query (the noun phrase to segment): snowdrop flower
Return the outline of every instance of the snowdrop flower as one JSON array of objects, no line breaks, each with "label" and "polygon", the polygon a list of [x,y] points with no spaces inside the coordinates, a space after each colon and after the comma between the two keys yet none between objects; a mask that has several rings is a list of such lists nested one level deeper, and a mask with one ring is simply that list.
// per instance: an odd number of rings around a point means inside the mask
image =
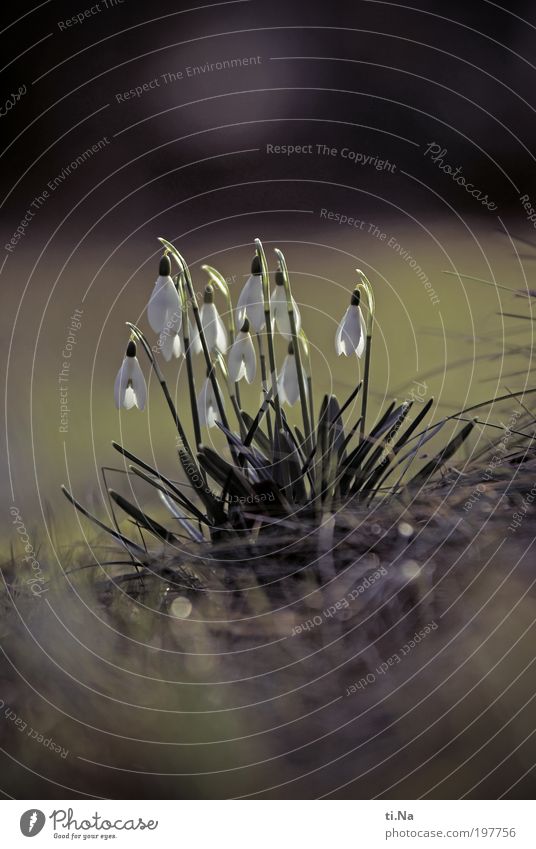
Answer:
[{"label": "snowdrop flower", "polygon": [[[214,303],[214,295],[212,285],[206,285],[204,297],[204,302],[200,311],[200,315],[201,323],[207,344],[210,353],[217,351],[223,354],[226,352],[228,346],[227,333],[224,324]],[[195,353],[201,353],[202,349],[201,341],[197,327],[192,340],[193,347]]]},{"label": "snowdrop flower", "polygon": [[175,312],[167,323],[165,328],[160,335],[158,344],[165,360],[169,362],[172,357],[179,358],[183,352],[183,348],[181,338],[179,333],[182,322],[182,314],[179,312]]},{"label": "snowdrop flower", "polygon": [[242,325],[245,318],[247,318],[253,331],[257,333],[261,331],[265,326],[263,287],[262,281],[261,266],[259,258],[255,256],[252,262],[251,269],[251,274],[244,286],[238,300],[237,307],[238,320],[237,322],[238,326]]},{"label": "snowdrop flower", "polygon": [[255,376],[256,370],[256,355],[249,331],[249,320],[245,319],[241,329],[238,333],[229,353],[227,362],[229,377],[232,382],[239,382],[244,376],[249,384],[252,382]]},{"label": "snowdrop flower", "polygon": [[128,344],[125,357],[116,378],[114,388],[115,405],[119,409],[123,407],[128,410],[136,406],[142,411],[146,405],[147,389],[145,380],[136,355],[136,346],[135,342],[131,340]]},{"label": "snowdrop flower", "polygon": [[278,379],[278,392],[281,403],[286,403],[293,406],[300,397],[296,362],[293,346],[291,342],[288,347],[288,353],[285,359],[280,373]]},{"label": "snowdrop flower", "polygon": [[[285,339],[290,340],[292,337],[286,296],[284,284],[284,278],[282,272],[278,271],[275,276],[276,285],[273,291],[271,302],[273,319],[272,326],[275,324],[279,332]],[[292,301],[296,330],[297,335],[301,328],[301,317],[299,309],[293,297]]]},{"label": "snowdrop flower", "polygon": [[[211,428],[216,426],[216,422],[219,418],[219,411],[211,379],[207,376],[199,394],[197,401],[199,420],[201,425]],[[220,398],[223,396],[219,390]]]},{"label": "snowdrop flower", "polygon": [[[155,333],[160,333],[165,330],[167,324],[176,312],[181,318],[181,309],[179,296],[171,275],[171,264],[168,256],[163,256],[160,262],[159,273],[148,306],[148,319],[151,327]],[[179,329],[181,319],[179,317]]]},{"label": "snowdrop flower", "polygon": [[363,355],[365,349],[366,335],[366,328],[360,305],[360,291],[355,289],[351,297],[351,302],[340,323],[336,335],[335,344],[336,352],[339,356],[342,354],[349,356],[355,352],[359,358]]}]

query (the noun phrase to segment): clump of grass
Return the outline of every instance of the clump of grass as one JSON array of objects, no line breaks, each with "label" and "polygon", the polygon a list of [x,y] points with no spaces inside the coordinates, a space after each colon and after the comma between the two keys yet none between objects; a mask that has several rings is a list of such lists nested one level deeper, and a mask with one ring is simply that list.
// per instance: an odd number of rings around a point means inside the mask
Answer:
[{"label": "clump of grass", "polygon": [[[283,253],[276,249],[275,291],[270,294],[270,275],[263,245],[257,238],[251,276],[246,284],[235,316],[228,284],[215,267],[203,266],[209,278],[203,305],[199,305],[188,263],[172,243],[160,238],[164,251],[159,275],[149,307],[150,324],[161,333],[160,346],[164,351],[166,333],[175,335],[173,342],[186,360],[189,415],[176,409],[156,353],[141,328],[127,321],[131,339],[116,384],[116,404],[128,408],[145,406],[146,388],[136,353],[139,344],[156,376],[177,432],[177,452],[185,483],[175,482],[173,470],[161,471],[115,441],[112,445],[125,460],[125,471],[131,479],[140,478],[154,489],[170,514],[170,523],[163,525],[137,504],[110,488],[110,501],[138,528],[141,543],[122,533],[114,511],[115,529],[88,512],[73,494],[63,489],[73,505],[125,548],[139,570],[151,559],[144,539],[147,534],[171,549],[181,550],[185,539],[206,554],[214,545],[228,561],[236,560],[237,544],[253,563],[256,553],[285,533],[301,536],[317,532],[321,563],[327,567],[325,578],[332,567],[331,545],[342,510],[373,511],[388,504],[407,505],[419,490],[434,485],[480,421],[468,415],[499,401],[527,393],[512,393],[460,410],[435,422],[430,420],[433,398],[416,405],[415,399],[390,402],[371,427],[367,407],[371,383],[372,347],[375,319],[373,288],[363,271],[357,270],[348,308],[338,327],[335,352],[364,363],[363,376],[345,400],[326,393],[315,418],[312,401],[314,391],[306,336]],[[249,331],[256,333],[263,401],[259,409],[248,412],[240,404],[239,380],[253,379],[255,351]],[[202,442],[202,427],[217,426],[225,436],[228,451],[222,455]],[[196,387],[192,362],[196,352],[203,357],[206,375],[201,395]],[[423,452],[448,423],[455,429],[431,458]],[[274,338],[278,332],[289,342],[284,365],[276,362]],[[302,427],[291,426],[284,408],[299,399]],[[214,290],[224,295],[229,322],[227,331],[214,304]],[[233,428],[227,415],[226,397],[237,423]],[[187,439],[188,417],[194,433],[194,445]],[[171,259],[177,266],[171,274]],[[532,435],[519,431],[526,440]],[[233,359],[233,376],[228,374]]]}]

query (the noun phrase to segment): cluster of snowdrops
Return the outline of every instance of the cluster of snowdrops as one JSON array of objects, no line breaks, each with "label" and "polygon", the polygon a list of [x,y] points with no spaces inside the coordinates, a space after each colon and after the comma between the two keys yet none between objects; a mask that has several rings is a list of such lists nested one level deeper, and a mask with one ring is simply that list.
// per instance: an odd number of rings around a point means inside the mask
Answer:
[{"label": "cluster of snowdrops", "polygon": [[[182,262],[176,274],[172,274],[171,260],[175,254],[170,244],[161,239],[167,249],[160,261],[158,276],[148,303],[147,316],[150,327],[158,337],[156,348],[167,361],[187,355],[204,353],[209,367],[196,403],[199,424],[213,428],[221,417],[223,397],[215,372],[218,364],[230,385],[237,388],[240,381],[253,382],[258,372],[258,359],[252,335],[256,335],[259,353],[262,358],[262,336],[278,333],[288,342],[287,353],[280,369],[270,376],[279,403],[293,405],[307,392],[307,384],[300,380],[302,368],[299,348],[307,350],[307,338],[303,330],[300,310],[291,292],[289,279],[283,255],[277,251],[279,262],[275,275],[275,285],[270,293],[267,269],[257,252],[252,262],[251,273],[241,291],[236,307],[232,305],[229,289],[224,277],[212,267],[202,266],[211,279],[204,292],[203,303],[199,308],[194,291],[188,287]],[[369,320],[372,320],[372,296],[369,283],[364,274],[358,270],[360,282],[351,292],[349,305],[338,326],[335,336],[335,350],[338,355],[363,357],[371,332],[364,318],[361,307],[361,289],[369,298]],[[146,380],[137,358],[136,335],[132,334],[115,381],[115,402],[117,407],[145,409],[147,396]],[[228,304],[228,328],[223,320],[214,301],[215,288],[223,292]],[[263,368],[262,381],[265,394],[268,390],[267,371]]]}]

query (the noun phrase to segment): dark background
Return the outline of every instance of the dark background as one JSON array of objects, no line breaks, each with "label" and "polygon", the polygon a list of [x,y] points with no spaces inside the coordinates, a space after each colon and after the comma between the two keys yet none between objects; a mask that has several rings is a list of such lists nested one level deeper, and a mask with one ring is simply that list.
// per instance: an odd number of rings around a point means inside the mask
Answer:
[{"label": "dark background", "polygon": [[[185,7],[204,4],[147,3],[125,0],[62,32],[57,23],[88,8],[93,4],[52,2],[33,9],[31,4],[15,4],[6,15],[27,16],[2,31],[3,93],[27,84],[29,92],[1,124],[5,188],[24,175],[2,209],[2,221],[8,232],[29,199],[86,144],[107,134],[113,140],[104,155],[85,165],[47,208],[47,225],[59,223],[68,209],[94,187],[94,191],[62,226],[59,238],[74,237],[82,225],[120,200],[94,234],[124,234],[126,228],[140,223],[140,210],[146,217],[185,195],[230,182],[278,178],[310,173],[310,162],[242,155],[238,163],[224,157],[162,177],[183,163],[237,149],[263,146],[267,141],[343,145],[351,139],[353,146],[392,160],[429,185],[428,191],[401,177],[390,181],[385,193],[391,202],[439,209],[435,188],[459,210],[479,211],[470,197],[450,185],[423,159],[422,146],[435,140],[448,150],[448,161],[461,166],[474,183],[496,199],[502,216],[518,209],[514,184],[524,193],[534,189],[534,6],[520,1],[504,8],[484,0],[468,3],[331,2],[243,2],[207,4],[207,8],[184,12]],[[127,103],[117,103],[114,94],[188,65],[259,54],[261,66],[217,72],[163,86]],[[254,195],[273,205],[284,193],[286,200],[300,200],[300,186],[262,187],[226,191],[209,198],[213,216],[242,209]],[[321,165],[325,179],[345,182],[358,176],[361,189],[378,192],[378,177],[371,168],[351,169],[341,159]],[[199,220],[198,209],[180,211],[176,220]],[[329,57],[320,59],[272,60],[282,56]]]}]

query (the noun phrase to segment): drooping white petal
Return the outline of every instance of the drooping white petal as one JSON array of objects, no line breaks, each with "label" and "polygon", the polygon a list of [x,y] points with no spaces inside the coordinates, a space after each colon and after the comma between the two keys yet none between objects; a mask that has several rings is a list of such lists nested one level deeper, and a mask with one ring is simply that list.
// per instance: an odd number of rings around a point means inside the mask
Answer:
[{"label": "drooping white petal", "polygon": [[[285,291],[283,285],[276,285],[272,294],[271,303],[271,307],[273,318],[272,326],[275,325],[280,334],[287,340],[291,340],[291,328]],[[301,314],[294,298],[292,296],[292,301],[296,330],[297,335],[301,328]]]},{"label": "drooping white petal", "polygon": [[[207,345],[210,352],[219,351],[223,354],[227,351],[227,333],[225,327],[216,307],[213,303],[204,303],[200,310],[200,318]],[[199,354],[202,350],[201,340],[196,328],[195,336],[192,341],[194,352]]]},{"label": "drooping white petal", "polygon": [[177,358],[180,356],[182,349],[181,341],[179,335],[175,333],[168,333],[161,336],[159,342],[161,351],[164,358],[168,363],[173,357]]},{"label": "drooping white petal", "polygon": [[246,381],[251,384],[254,379],[256,374],[256,355],[252,339],[249,333],[246,336],[245,343],[244,360]]},{"label": "drooping white petal", "polygon": [[250,275],[243,288],[238,300],[237,306],[238,326],[242,325],[245,318],[249,320],[251,328],[254,332],[259,332],[265,327],[264,304],[262,280],[261,275]]},{"label": "drooping white petal", "polygon": [[202,351],[202,346],[196,322],[189,321],[189,327],[190,337],[189,335],[191,349],[194,354],[200,354]]},{"label": "drooping white petal", "polygon": [[129,363],[130,357],[125,357],[115,379],[114,388],[114,395],[115,405],[119,410],[123,405],[126,390],[130,376],[130,368]]},{"label": "drooping white petal", "polygon": [[299,398],[299,388],[295,356],[294,354],[288,354],[285,358],[278,380],[278,391],[281,403],[286,403],[293,406]]},{"label": "drooping white petal", "polygon": [[167,323],[175,312],[180,313],[180,300],[172,278],[168,276],[159,276],[156,281],[148,306],[148,320],[151,327],[155,333],[161,333],[165,328]]},{"label": "drooping white petal", "polygon": [[128,410],[135,406],[141,410],[145,407],[147,395],[147,389],[144,376],[138,361],[136,357],[127,356],[124,359],[115,381],[114,388],[114,395],[116,407],[119,408],[123,407]]},{"label": "drooping white petal", "polygon": [[243,341],[237,337],[228,354],[227,363],[229,378],[231,382],[238,382],[245,375],[245,367],[242,348],[243,348]]},{"label": "drooping white petal", "polygon": [[164,329],[164,333],[167,330],[177,333],[179,332],[182,326],[182,309],[179,309],[168,315]]},{"label": "drooping white petal", "polygon": [[166,361],[169,362],[172,357],[178,358],[182,352],[182,344],[179,332],[182,324],[182,317],[181,313],[175,313],[168,322],[165,328],[160,335],[159,342],[159,346]]},{"label": "drooping white petal", "polygon": [[362,357],[365,350],[367,330],[365,321],[362,312],[360,308],[358,308],[359,315],[360,329],[360,338],[356,349],[356,353],[358,357]]},{"label": "drooping white petal", "polygon": [[243,333],[241,330],[237,335],[236,339],[229,352],[227,365],[228,369],[229,377],[232,382],[237,382],[245,377],[248,383],[251,383],[255,376],[256,370],[256,359],[255,350],[249,333]]},{"label": "drooping white petal", "polygon": [[366,328],[363,316],[360,307],[351,305],[347,309],[339,325],[336,335],[335,345],[337,354],[342,355],[349,356],[354,353],[360,358],[365,350],[366,332]]},{"label": "drooping white petal", "polygon": [[145,406],[147,397],[147,389],[145,379],[137,358],[133,356],[132,360],[131,369],[131,387],[135,394],[135,402],[139,409],[143,410]]},{"label": "drooping white petal", "polygon": [[212,302],[211,304],[203,304],[200,311],[201,323],[209,351],[213,351],[216,347],[218,329],[217,318],[217,311],[215,306]]},{"label": "drooping white petal", "polygon": [[215,396],[212,385],[211,379],[207,377],[204,382],[197,400],[199,420],[201,425],[210,428],[216,426],[216,421],[219,420],[219,412]]}]

